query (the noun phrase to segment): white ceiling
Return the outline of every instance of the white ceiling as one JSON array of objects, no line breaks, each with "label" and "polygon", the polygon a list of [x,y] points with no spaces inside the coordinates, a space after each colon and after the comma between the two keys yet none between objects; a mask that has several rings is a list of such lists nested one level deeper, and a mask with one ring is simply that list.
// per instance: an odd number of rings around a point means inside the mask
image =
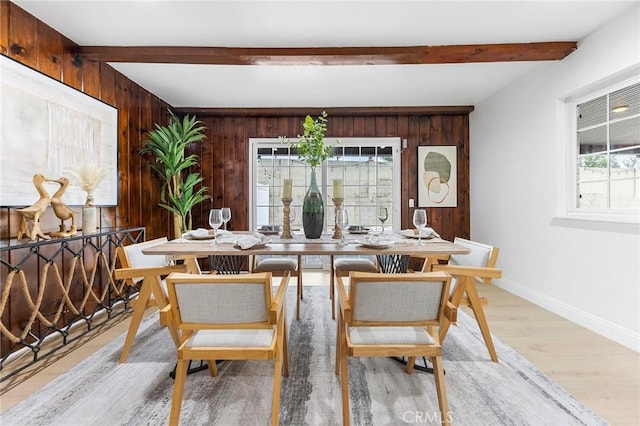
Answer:
[{"label": "white ceiling", "polygon": [[[229,47],[332,47],[355,46],[408,46],[561,41],[579,41],[602,25],[639,1],[411,1],[179,1],[175,0],[109,1],[13,0],[19,6],[82,46],[206,46]],[[421,65],[305,66],[249,66],[113,63],[113,67],[143,87],[175,107],[315,107],[372,106],[429,106],[474,105],[543,62],[503,62],[499,63]]]}]

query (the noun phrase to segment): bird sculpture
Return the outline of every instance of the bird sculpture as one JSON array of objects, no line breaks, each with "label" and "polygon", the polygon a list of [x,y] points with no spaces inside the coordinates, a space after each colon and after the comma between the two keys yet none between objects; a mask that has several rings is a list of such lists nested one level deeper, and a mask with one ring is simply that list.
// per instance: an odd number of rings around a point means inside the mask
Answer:
[{"label": "bird sculpture", "polygon": [[[39,219],[46,211],[51,201],[51,197],[50,196],[44,187],[44,182],[51,182],[53,181],[41,174],[35,174],[33,177],[33,182],[40,197],[32,206],[15,210],[22,218],[20,226],[17,235],[17,239],[20,240],[24,234],[33,242],[38,237],[45,239],[50,239],[50,237],[44,234],[40,228],[39,223]],[[28,221],[33,222],[32,228],[29,230]]]},{"label": "bird sculpture", "polygon": [[[76,235],[77,231],[75,223],[75,215],[77,212],[71,209],[62,199],[62,197],[70,183],[69,179],[66,176],[54,181],[58,183],[60,187],[51,197],[51,204],[56,217],[61,221],[58,232],[51,233],[51,236],[58,237],[66,237]],[[71,225],[69,231],[67,231],[64,221],[70,219],[71,219]]]}]

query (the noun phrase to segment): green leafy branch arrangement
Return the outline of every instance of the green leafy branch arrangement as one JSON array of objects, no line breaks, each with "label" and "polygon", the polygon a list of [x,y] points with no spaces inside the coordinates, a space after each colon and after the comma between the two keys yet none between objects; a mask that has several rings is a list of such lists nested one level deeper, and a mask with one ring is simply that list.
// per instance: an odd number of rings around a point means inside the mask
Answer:
[{"label": "green leafy branch arrangement", "polygon": [[332,144],[325,144],[324,140],[327,129],[327,114],[324,110],[315,121],[311,116],[307,115],[303,123],[303,134],[297,136],[297,141],[287,141],[291,147],[297,149],[299,156],[303,158],[308,165],[314,168],[327,159],[333,156]]}]

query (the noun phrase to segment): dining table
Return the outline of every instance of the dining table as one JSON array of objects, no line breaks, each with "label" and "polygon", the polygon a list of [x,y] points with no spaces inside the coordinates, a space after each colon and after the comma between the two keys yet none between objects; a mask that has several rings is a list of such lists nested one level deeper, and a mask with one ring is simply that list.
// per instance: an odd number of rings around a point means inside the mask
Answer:
[{"label": "dining table", "polygon": [[346,236],[344,242],[340,239],[334,239],[330,233],[324,234],[319,239],[308,239],[302,234],[295,234],[289,239],[282,238],[278,235],[272,236],[268,235],[259,237],[261,241],[251,247],[243,249],[238,244],[239,240],[255,233],[245,231],[229,233],[218,239],[197,239],[179,238],[145,249],[142,253],[150,255],[187,256],[205,257],[210,256],[235,256],[278,255],[282,256],[297,255],[358,256],[406,256],[422,258],[434,257],[439,258],[448,255],[469,253],[469,249],[440,238],[421,239],[408,238],[399,233],[390,233],[382,235],[352,235]]}]

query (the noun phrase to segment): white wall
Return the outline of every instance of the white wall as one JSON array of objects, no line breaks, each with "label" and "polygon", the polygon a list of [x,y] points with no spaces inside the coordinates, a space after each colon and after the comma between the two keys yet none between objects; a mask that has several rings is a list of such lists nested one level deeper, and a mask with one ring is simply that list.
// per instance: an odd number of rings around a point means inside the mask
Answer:
[{"label": "white wall", "polygon": [[640,352],[640,238],[638,225],[572,221],[557,219],[558,205],[565,161],[564,118],[558,113],[561,100],[581,89],[621,72],[627,72],[640,63],[640,6],[636,5],[579,42],[577,50],[562,61],[542,64],[526,75],[476,106],[470,117],[471,234],[473,239],[500,247],[498,266],[503,269],[503,279],[496,284],[508,290],[633,349]]}]

